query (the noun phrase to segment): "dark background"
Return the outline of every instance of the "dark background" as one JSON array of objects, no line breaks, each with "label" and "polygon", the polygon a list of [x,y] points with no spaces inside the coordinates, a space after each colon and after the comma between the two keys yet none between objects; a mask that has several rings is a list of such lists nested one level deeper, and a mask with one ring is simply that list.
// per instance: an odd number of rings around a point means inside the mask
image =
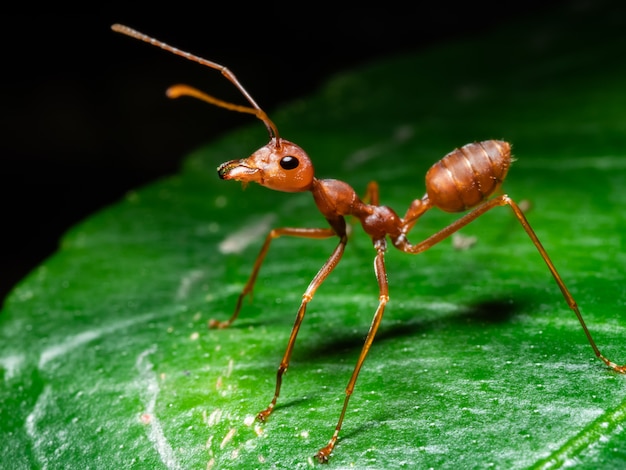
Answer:
[{"label": "dark background", "polygon": [[469,3],[459,6],[450,3],[422,8],[362,7],[341,11],[335,6],[272,3],[256,6],[208,6],[209,10],[174,12],[173,7],[184,9],[183,5],[167,5],[171,12],[149,11],[143,14],[114,13],[83,15],[5,15],[0,34],[3,43],[0,139],[0,209],[2,215],[0,249],[0,303],[15,283],[57,249],[59,238],[67,228],[101,208],[120,199],[126,191],[177,171],[182,158],[190,151],[231,128],[250,122],[250,117],[228,112],[214,112],[205,104],[191,100],[168,100],[163,92],[171,83],[189,83],[224,99],[245,103],[221,74],[109,30],[112,23],[121,22],[178,47],[229,67],[268,114],[282,103],[314,92],[329,75],[379,58],[425,48],[437,43],[474,36],[495,27],[555,8],[584,9],[588,2],[551,2],[528,1],[505,7]]}]

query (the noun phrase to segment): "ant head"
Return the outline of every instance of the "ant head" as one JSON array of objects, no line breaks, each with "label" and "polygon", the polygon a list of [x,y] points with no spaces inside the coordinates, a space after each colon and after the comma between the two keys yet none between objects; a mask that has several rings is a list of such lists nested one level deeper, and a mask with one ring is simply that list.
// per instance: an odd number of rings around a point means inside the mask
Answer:
[{"label": "ant head", "polygon": [[314,172],[312,164],[306,153],[298,146],[281,138],[275,125],[239,82],[233,73],[224,66],[180,50],[126,26],[115,23],[111,28],[115,31],[145,42],[187,59],[217,70],[237,88],[252,106],[244,106],[224,101],[187,85],[174,85],[167,90],[167,95],[171,98],[186,96],[197,98],[210,104],[230,110],[254,115],[265,124],[270,136],[270,142],[246,159],[229,161],[219,166],[218,175],[223,179],[231,179],[245,183],[256,182],[271,189],[288,192],[296,192],[310,190],[314,180]]},{"label": "ant head", "polygon": [[299,146],[286,140],[274,137],[269,143],[255,152],[248,158],[226,162],[218,167],[218,176],[223,179],[240,181],[244,183],[255,182],[270,189],[287,192],[298,192],[310,190],[314,179],[314,171],[313,166],[306,152]]},{"label": "ant head", "polygon": [[255,152],[249,157],[244,159],[228,161],[218,167],[218,175],[223,179],[240,181],[244,183],[255,182],[271,189],[287,192],[297,192],[309,190],[314,180],[314,171],[313,166],[306,152],[296,144],[280,138],[277,128],[264,111],[257,107],[250,107],[233,104],[214,97],[187,85],[174,85],[167,90],[168,97],[175,98],[182,96],[191,96],[220,107],[239,112],[253,114],[264,123],[268,130],[270,137],[270,142]]}]

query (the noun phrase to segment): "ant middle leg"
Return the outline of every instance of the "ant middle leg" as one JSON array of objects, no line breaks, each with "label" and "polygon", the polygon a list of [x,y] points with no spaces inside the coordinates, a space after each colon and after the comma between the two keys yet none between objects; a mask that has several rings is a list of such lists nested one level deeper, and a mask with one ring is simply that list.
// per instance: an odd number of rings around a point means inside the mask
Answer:
[{"label": "ant middle leg", "polygon": [[385,239],[381,239],[374,242],[377,252],[374,264],[375,272],[379,287],[379,303],[375,313],[360,354],[349,381],[345,391],[345,396],[343,406],[333,434],[327,445],[320,449],[316,454],[318,461],[322,463],[326,463],[337,442],[339,433],[342,427],[350,398],[354,390],[357,378],[367,355],[372,345],[373,341],[383,317],[385,307],[389,299],[388,283],[384,259],[384,255],[386,248],[386,243]]}]

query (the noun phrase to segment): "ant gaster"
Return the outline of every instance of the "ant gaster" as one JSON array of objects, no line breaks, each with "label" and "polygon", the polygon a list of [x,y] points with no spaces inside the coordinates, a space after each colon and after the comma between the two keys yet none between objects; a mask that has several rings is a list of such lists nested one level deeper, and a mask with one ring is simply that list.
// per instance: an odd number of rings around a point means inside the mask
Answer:
[{"label": "ant gaster", "polygon": [[[208,325],[213,328],[226,328],[238,317],[244,298],[251,293],[259,271],[272,240],[281,236],[289,236],[316,239],[339,237],[339,243],[306,289],[283,357],[277,372],[274,396],[266,409],[258,413],[257,418],[264,422],[274,409],[280,392],[283,376],[288,367],[298,332],[308,304],[312,299],[317,289],[339,263],[348,240],[345,217],[352,216],[359,220],[364,230],[371,238],[376,251],[374,267],[379,289],[379,303],[360,354],[346,388],[343,406],[333,434],[328,444],[317,452],[316,457],[321,462],[327,462],[335,446],[357,378],[382,319],[384,310],[389,298],[387,278],[384,257],[389,238],[394,247],[407,253],[416,254],[427,250],[490,210],[499,206],[509,206],[539,252],[559,287],[568,305],[575,313],[596,356],[615,372],[626,373],[626,365],[618,365],[601,354],[586,325],[576,303],[520,208],[508,195],[493,196],[504,180],[512,161],[510,143],[498,140],[490,140],[468,144],[449,153],[430,168],[426,175],[426,195],[413,201],[402,218],[390,207],[379,205],[379,191],[376,182],[368,184],[365,201],[361,200],[351,186],[340,180],[315,178],[312,161],[301,147],[280,137],[277,128],[228,69],[218,64],[182,51],[122,25],[112,25],[113,30],[146,42],[188,59],[218,70],[243,94],[252,107],[238,105],[223,101],[186,85],[175,85],[167,90],[168,97],[191,96],[226,109],[253,114],[265,124],[270,135],[270,141],[247,158],[225,162],[217,168],[220,179],[239,181],[243,183],[255,182],[270,189],[286,192],[310,191],[319,210],[329,223],[330,228],[277,228],[270,231],[255,262],[251,275],[239,297],[234,312],[228,320],[222,322],[211,320]],[[421,216],[433,207],[452,213],[471,211],[438,232],[417,244],[409,242],[407,235]]]}]

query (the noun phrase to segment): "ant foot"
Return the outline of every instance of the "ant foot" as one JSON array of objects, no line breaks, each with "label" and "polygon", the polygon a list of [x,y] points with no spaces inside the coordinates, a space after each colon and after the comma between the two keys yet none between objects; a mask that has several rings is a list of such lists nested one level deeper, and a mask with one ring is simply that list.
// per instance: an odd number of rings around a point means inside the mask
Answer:
[{"label": "ant foot", "polygon": [[260,422],[265,422],[273,410],[273,405],[270,405],[269,407],[257,414],[257,420],[262,421]]},{"label": "ant foot", "polygon": [[626,365],[619,365],[609,360],[603,356],[599,355],[600,359],[609,367],[615,371],[619,373],[626,374]]},{"label": "ant foot", "polygon": [[231,322],[229,321],[219,321],[214,319],[210,319],[208,322],[208,328],[211,329],[223,329],[229,327]]},{"label": "ant foot", "polygon": [[330,443],[326,446],[318,451],[315,456],[317,459],[319,463],[328,463],[330,455],[334,446],[334,442],[333,442],[331,443]]}]

